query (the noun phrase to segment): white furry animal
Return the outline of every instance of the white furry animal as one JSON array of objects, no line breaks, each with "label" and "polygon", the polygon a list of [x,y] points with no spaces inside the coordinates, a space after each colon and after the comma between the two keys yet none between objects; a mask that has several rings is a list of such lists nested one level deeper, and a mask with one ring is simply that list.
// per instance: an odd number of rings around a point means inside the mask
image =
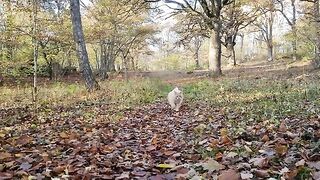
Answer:
[{"label": "white furry animal", "polygon": [[176,87],[172,90],[172,91],[168,93],[168,101],[172,109],[176,110],[174,111],[179,111],[179,107],[180,108],[183,101],[183,92]]}]

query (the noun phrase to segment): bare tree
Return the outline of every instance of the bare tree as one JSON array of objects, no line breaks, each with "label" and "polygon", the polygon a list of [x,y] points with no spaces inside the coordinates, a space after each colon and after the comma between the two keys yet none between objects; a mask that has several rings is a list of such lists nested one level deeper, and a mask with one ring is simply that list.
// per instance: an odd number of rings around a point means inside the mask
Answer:
[{"label": "bare tree", "polygon": [[280,4],[280,8],[275,9],[280,12],[283,16],[287,22],[290,27],[291,27],[292,35],[293,39],[292,40],[292,48],[293,50],[292,57],[295,62],[297,59],[297,35],[296,20],[297,22],[296,15],[297,14],[296,7],[296,0],[290,0],[292,9],[291,13],[292,17],[290,18],[285,12],[285,4],[284,6],[285,0],[278,0],[276,1]]},{"label": "bare tree", "polygon": [[73,29],[74,40],[76,44],[76,48],[79,61],[80,70],[85,81],[86,86],[89,91],[92,91],[96,89],[99,89],[99,86],[94,77],[91,69],[87,51],[86,48],[83,31],[80,11],[80,7],[79,0],[70,0],[70,5],[71,17]]},{"label": "bare tree", "polygon": [[222,23],[221,15],[223,8],[234,2],[234,0],[213,0],[209,1],[205,0],[198,0],[193,2],[186,0],[181,1],[177,0],[165,0],[165,2],[170,4],[176,4],[177,8],[171,7],[179,12],[183,11],[184,12],[192,14],[192,15],[200,17],[204,22],[206,26],[210,33],[209,60],[209,68],[212,72],[212,75],[216,75],[218,76],[222,74],[221,67],[221,57],[222,51],[221,46],[222,44],[221,39]]}]

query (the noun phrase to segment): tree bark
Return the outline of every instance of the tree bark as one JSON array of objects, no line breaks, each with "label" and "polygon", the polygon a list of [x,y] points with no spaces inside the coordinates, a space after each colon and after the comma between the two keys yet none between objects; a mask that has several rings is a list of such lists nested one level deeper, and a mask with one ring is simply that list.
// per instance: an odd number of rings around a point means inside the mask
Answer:
[{"label": "tree bark", "polygon": [[209,53],[209,70],[212,71],[212,75],[214,76],[218,76],[222,75],[221,66],[221,52],[222,54],[221,47],[221,38],[220,34],[221,30],[221,25],[217,25],[217,27],[213,30],[211,30],[210,40]]},{"label": "tree bark", "polygon": [[99,89],[99,86],[94,77],[91,69],[87,51],[86,48],[83,31],[80,11],[80,7],[79,0],[70,0],[70,5],[71,17],[73,29],[74,40],[76,44],[77,55],[78,57],[80,69],[83,77],[85,81],[85,84],[88,90],[88,91],[92,91],[96,89]]},{"label": "tree bark", "polygon": [[317,27],[316,30],[317,30],[316,32],[316,36],[315,51],[315,55],[314,64],[315,68],[320,68],[320,29],[319,31],[320,27],[320,12],[319,10],[320,0],[315,0],[314,3],[314,10],[315,26]]},{"label": "tree bark", "polygon": [[227,55],[227,61],[228,61],[230,66],[236,66],[235,49],[234,51],[235,42],[234,44],[233,39],[234,38],[231,37],[227,38],[226,50],[228,52],[226,53]]},{"label": "tree bark", "polygon": [[268,36],[267,40],[268,56],[268,61],[272,61],[274,60],[274,56],[273,39],[273,27],[274,17],[274,13],[273,15],[274,11],[273,13],[271,10],[270,15],[268,19],[268,31],[267,38]]},{"label": "tree bark", "polygon": [[292,56],[294,62],[295,61],[297,60],[297,37],[296,20],[296,8],[295,1],[297,0],[291,0],[292,12],[292,27],[291,25],[293,35],[293,39],[292,44],[293,52]]}]

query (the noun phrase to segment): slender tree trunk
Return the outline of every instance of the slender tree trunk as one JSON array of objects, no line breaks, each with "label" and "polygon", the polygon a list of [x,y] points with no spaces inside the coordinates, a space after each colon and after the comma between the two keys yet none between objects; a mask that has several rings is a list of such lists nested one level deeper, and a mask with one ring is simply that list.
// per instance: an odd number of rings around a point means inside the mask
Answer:
[{"label": "slender tree trunk", "polygon": [[315,68],[320,68],[320,29],[319,31],[320,27],[320,17],[319,4],[320,0],[315,0],[314,3],[314,11],[315,25],[317,30],[316,35],[316,41],[315,45],[316,43],[315,50],[315,57],[314,62]]},{"label": "slender tree trunk", "polygon": [[217,27],[213,30],[211,30],[209,52],[209,70],[212,71],[212,75],[214,76],[218,76],[222,75],[221,66],[221,52],[222,54],[221,46],[221,38],[220,34],[221,30],[221,24],[217,24]]},{"label": "slender tree trunk", "polygon": [[71,15],[73,30],[74,39],[76,44],[76,48],[80,67],[82,75],[85,81],[86,86],[89,91],[92,91],[99,88],[99,86],[94,77],[91,69],[87,51],[86,48],[83,31],[80,11],[80,7],[79,0],[70,0],[70,5]]},{"label": "slender tree trunk", "polygon": [[233,42],[233,38],[231,37],[229,37],[227,41],[226,48],[227,54],[226,52],[227,56],[227,59],[229,63],[230,66],[236,66],[235,50],[234,49],[235,43]]},{"label": "slender tree trunk", "polygon": [[38,62],[38,42],[36,37],[37,33],[37,15],[38,9],[37,4],[37,0],[33,0],[33,4],[34,8],[33,13],[33,43],[34,49],[33,54],[34,66],[33,83],[33,101],[35,104],[36,110],[37,108],[37,73],[38,66],[37,68]]},{"label": "slender tree trunk", "polygon": [[274,19],[274,15],[273,13],[275,12],[270,12],[270,15],[268,19],[268,31],[267,38],[268,36],[267,40],[268,56],[268,61],[273,61],[274,59],[274,55],[273,38],[273,25]]},{"label": "slender tree trunk", "polygon": [[240,34],[241,38],[240,48],[241,58],[240,58],[243,62],[244,58],[244,34]]},{"label": "slender tree trunk", "polygon": [[196,50],[194,54],[195,66],[196,64],[196,69],[200,69],[199,55],[199,50]]},{"label": "slender tree trunk", "polygon": [[100,46],[101,44],[101,50],[100,59],[101,65],[100,70],[101,76],[103,80],[107,79],[107,69],[108,71],[107,64],[107,55],[106,44],[104,40],[102,40]]},{"label": "slender tree trunk", "polygon": [[293,39],[292,44],[293,52],[292,56],[294,62],[295,61],[297,60],[297,36],[296,21],[296,8],[295,1],[297,0],[291,0],[292,10],[292,27]]}]

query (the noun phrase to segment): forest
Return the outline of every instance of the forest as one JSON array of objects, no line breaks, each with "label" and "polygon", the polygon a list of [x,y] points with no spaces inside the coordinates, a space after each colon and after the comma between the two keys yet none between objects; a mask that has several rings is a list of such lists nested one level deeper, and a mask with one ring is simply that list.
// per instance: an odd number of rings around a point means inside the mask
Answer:
[{"label": "forest", "polygon": [[133,179],[158,180],[234,180],[256,179],[279,180],[320,180],[320,0],[79,0],[1,0],[0,5],[0,180],[13,179],[77,179],[81,180],[102,179],[128,180]]}]

